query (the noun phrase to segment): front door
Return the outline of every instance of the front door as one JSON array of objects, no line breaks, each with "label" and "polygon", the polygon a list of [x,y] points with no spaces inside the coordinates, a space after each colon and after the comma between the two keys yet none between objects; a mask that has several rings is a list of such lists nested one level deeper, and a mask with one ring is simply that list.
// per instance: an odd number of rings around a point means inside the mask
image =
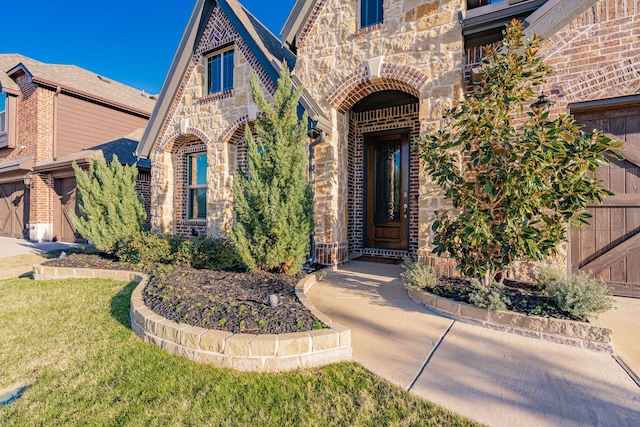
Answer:
[{"label": "front door", "polygon": [[409,133],[397,133],[384,135],[373,135],[366,138],[367,167],[366,198],[366,247],[403,250],[408,249],[409,161]]}]

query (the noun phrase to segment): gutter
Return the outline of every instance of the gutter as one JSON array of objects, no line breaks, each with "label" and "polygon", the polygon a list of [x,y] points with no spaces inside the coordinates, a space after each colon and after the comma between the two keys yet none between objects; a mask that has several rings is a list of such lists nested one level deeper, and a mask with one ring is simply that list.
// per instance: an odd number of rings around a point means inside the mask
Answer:
[{"label": "gutter", "polygon": [[[324,130],[321,130],[318,138],[310,143],[309,148],[309,180],[311,184],[312,198],[315,202],[315,188],[314,184],[315,172],[315,167],[314,163],[315,155],[315,147],[321,143],[325,140],[326,134]],[[315,259],[315,224],[314,228],[310,236],[310,254],[309,261],[314,263]]]}]

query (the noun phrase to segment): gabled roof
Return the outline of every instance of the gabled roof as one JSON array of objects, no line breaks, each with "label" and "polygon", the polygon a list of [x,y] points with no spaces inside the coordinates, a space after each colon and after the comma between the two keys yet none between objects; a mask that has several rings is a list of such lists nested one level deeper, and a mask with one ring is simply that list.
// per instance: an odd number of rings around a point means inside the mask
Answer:
[{"label": "gabled roof", "polygon": [[317,0],[296,0],[296,1],[280,33],[283,41],[287,45],[292,47],[295,43],[295,39],[308,20],[317,3]]},{"label": "gabled roof", "polygon": [[274,35],[243,6],[236,0],[198,0],[196,4],[162,88],[158,101],[137,152],[138,156],[147,157],[164,124],[174,99],[176,97],[192,57],[199,43],[205,28],[216,5],[220,7],[242,39],[247,45],[272,81],[276,84],[282,63],[286,60],[288,67],[292,70],[295,64],[295,57],[292,52],[284,47],[279,39]]},{"label": "gabled roof", "polygon": [[47,64],[18,54],[0,54],[0,84],[3,91],[17,95],[21,91],[12,77],[21,72],[25,72],[35,83],[53,87],[59,87],[64,91],[72,93],[144,115],[149,116],[155,105],[155,100],[149,95],[139,90],[107,78],[85,69],[72,65]]},{"label": "gabled roof", "polygon": [[37,163],[34,170],[47,171],[69,168],[74,161],[80,165],[88,163],[92,157],[96,155],[104,157],[107,162],[112,162],[114,154],[118,157],[119,162],[124,165],[136,165],[139,169],[148,170],[152,167],[149,159],[138,159],[135,152],[144,131],[144,127],[139,129],[110,141],[101,144],[69,155],[55,160],[49,159]]}]

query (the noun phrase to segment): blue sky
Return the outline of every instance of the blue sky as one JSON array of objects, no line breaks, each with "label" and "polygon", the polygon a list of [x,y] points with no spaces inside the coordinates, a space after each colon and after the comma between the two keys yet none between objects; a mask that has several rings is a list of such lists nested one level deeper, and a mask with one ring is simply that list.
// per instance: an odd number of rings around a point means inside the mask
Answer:
[{"label": "blue sky", "polygon": [[[161,87],[196,1],[196,0],[112,0],[103,2],[71,0],[32,0],[28,1],[2,1],[2,35],[0,39],[0,53],[18,53],[43,62],[76,65],[150,93],[158,93]],[[241,0],[242,4],[278,36],[281,29],[293,5],[295,0]]]}]

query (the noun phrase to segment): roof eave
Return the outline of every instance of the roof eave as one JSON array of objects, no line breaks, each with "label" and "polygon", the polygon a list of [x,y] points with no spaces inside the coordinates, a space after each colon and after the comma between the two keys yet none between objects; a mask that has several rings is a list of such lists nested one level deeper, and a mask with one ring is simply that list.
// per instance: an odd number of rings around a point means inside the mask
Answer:
[{"label": "roof eave", "polygon": [[297,0],[292,9],[280,33],[283,43],[287,44],[291,47],[297,34],[300,32],[301,28],[307,21],[311,11],[316,4],[316,0],[309,1],[305,0]]},{"label": "roof eave", "polygon": [[152,112],[136,108],[101,97],[89,94],[89,93],[72,88],[35,76],[33,79],[34,83],[53,88],[58,88],[65,93],[74,95],[88,100],[115,107],[119,109],[149,118]]},{"label": "roof eave", "polygon": [[574,19],[595,5],[600,0],[550,0],[524,20],[526,27],[525,32],[526,37],[531,37],[535,34],[543,38],[547,38],[554,34],[567,25]]}]

